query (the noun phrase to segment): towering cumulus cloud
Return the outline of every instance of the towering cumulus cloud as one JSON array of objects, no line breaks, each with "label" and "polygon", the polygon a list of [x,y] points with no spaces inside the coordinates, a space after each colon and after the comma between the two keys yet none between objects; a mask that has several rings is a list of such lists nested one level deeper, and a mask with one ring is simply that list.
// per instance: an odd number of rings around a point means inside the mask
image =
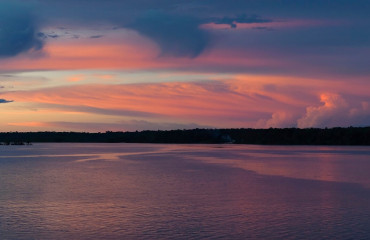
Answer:
[{"label": "towering cumulus cloud", "polygon": [[325,104],[315,107],[313,106],[307,107],[305,116],[298,120],[298,127],[302,128],[313,127],[330,127],[339,126],[347,123],[348,116],[348,112],[350,107],[348,104],[340,95],[332,93],[323,93],[320,97],[320,101]]},{"label": "towering cumulus cloud", "polygon": [[0,57],[7,57],[14,56],[22,52],[28,51],[33,49],[37,50],[41,49],[43,44],[41,40],[37,38],[37,25],[35,20],[28,8],[17,3],[13,1],[0,1]]}]

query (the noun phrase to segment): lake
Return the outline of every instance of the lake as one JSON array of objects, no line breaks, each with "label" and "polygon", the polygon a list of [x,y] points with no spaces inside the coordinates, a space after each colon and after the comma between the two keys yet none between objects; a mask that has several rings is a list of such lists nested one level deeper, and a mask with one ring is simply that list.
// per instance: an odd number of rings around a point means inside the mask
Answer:
[{"label": "lake", "polygon": [[31,146],[0,146],[0,239],[210,239],[370,239],[370,147],[324,146],[269,146],[247,145],[179,145],[153,144],[99,144],[81,143],[73,144],[37,143]]}]

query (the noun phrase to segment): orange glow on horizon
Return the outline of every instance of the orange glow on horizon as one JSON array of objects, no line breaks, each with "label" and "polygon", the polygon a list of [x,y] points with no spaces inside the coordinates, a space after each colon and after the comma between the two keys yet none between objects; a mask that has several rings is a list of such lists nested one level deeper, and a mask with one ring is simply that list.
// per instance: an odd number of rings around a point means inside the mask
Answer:
[{"label": "orange glow on horizon", "polygon": [[8,123],[8,125],[13,126],[31,127],[43,127],[47,126],[47,124],[42,122],[14,122],[12,123]]}]

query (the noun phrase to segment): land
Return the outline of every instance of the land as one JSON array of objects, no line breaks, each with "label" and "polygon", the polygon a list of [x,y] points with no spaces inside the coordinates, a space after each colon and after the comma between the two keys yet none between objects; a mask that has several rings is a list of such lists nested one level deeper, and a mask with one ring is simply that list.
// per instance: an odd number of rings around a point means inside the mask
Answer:
[{"label": "land", "polygon": [[0,143],[4,145],[26,145],[32,142],[55,142],[118,143],[194,143],[223,143],[246,144],[277,145],[370,145],[370,127],[349,127],[347,128],[324,128],[326,129],[314,128],[305,129],[293,128],[247,129],[204,129],[155,131],[117,132],[108,131],[103,133],[75,132],[4,132],[0,133]]}]

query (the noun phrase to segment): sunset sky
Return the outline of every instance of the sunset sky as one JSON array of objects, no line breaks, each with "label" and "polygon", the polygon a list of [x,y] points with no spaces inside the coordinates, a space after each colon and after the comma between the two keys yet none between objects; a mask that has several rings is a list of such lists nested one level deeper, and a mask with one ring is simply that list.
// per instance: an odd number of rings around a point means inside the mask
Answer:
[{"label": "sunset sky", "polygon": [[0,0],[0,131],[132,131],[139,130],[211,128],[327,127],[370,126],[370,0],[364,0],[113,0]]}]

